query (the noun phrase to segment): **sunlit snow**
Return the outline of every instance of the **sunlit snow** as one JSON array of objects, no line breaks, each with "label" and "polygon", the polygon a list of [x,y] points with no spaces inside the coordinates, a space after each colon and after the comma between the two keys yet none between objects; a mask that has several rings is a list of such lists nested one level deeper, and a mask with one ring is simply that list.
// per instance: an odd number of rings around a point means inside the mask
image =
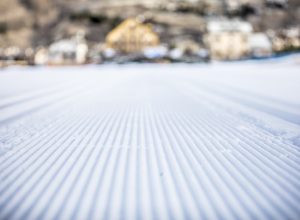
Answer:
[{"label": "sunlit snow", "polygon": [[67,67],[11,68],[0,71],[0,219],[194,219],[300,219],[300,65],[296,61],[284,60],[223,63],[196,65],[144,65]]}]

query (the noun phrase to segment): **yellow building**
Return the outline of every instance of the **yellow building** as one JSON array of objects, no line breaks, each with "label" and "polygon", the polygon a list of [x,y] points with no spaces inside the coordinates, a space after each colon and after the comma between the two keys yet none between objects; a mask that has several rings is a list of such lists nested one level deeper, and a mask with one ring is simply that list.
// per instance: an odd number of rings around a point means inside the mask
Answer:
[{"label": "yellow building", "polygon": [[118,26],[107,35],[106,39],[106,43],[107,47],[115,49],[115,50],[127,53],[141,52],[142,50],[146,48],[158,46],[160,42],[158,35],[153,31],[151,25],[139,23],[136,19],[127,19]]}]

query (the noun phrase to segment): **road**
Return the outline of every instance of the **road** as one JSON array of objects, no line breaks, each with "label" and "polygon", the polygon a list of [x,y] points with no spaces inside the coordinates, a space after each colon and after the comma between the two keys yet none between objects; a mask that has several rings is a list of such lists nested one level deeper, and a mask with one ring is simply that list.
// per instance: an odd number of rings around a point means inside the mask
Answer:
[{"label": "road", "polygon": [[50,68],[12,68],[0,72],[0,219],[160,219],[300,219],[300,86],[299,66],[288,64],[267,64],[237,63],[239,64],[157,66],[145,65]]}]

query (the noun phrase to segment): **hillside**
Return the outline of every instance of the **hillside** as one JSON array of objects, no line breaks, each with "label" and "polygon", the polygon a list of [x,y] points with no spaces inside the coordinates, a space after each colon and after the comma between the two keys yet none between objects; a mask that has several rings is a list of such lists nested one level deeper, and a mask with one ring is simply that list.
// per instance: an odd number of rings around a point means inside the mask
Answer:
[{"label": "hillside", "polygon": [[[46,45],[56,39],[71,35],[80,30],[85,30],[89,42],[94,43],[103,41],[107,33],[122,20],[128,17],[140,15],[150,15],[151,21],[159,24],[166,28],[165,33],[162,33],[162,38],[168,39],[170,30],[168,28],[179,27],[180,31],[175,32],[179,34],[183,32],[187,33],[192,32],[200,33],[203,25],[203,20],[213,14],[217,16],[236,16],[244,18],[252,22],[256,30],[265,30],[269,28],[275,29],[292,25],[299,24],[300,18],[299,1],[295,0],[290,0],[287,8],[281,9],[267,6],[262,0],[252,1],[255,6],[248,8],[249,4],[243,3],[243,7],[238,10],[230,11],[230,4],[231,0],[224,1],[218,0],[194,0],[178,1],[166,0],[162,1],[152,0],[145,1],[131,0],[108,0],[101,1],[93,0],[55,0],[51,1],[45,0],[2,0],[0,3],[0,47],[16,46],[23,47],[42,45]],[[211,11],[207,5],[214,4],[219,5],[220,10]],[[249,2],[246,0],[240,1],[243,2]]]}]

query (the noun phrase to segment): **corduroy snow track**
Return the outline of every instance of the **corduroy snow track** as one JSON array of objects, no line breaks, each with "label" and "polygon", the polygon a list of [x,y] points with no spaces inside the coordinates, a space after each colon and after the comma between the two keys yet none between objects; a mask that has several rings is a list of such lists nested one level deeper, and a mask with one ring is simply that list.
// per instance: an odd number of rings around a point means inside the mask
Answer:
[{"label": "corduroy snow track", "polygon": [[300,81],[299,66],[288,64],[276,64],[276,71],[272,71],[272,64],[239,63],[235,64],[198,65],[192,66],[144,65],[84,67],[8,69],[0,73],[0,220],[79,219],[225,219],[300,219]]}]

